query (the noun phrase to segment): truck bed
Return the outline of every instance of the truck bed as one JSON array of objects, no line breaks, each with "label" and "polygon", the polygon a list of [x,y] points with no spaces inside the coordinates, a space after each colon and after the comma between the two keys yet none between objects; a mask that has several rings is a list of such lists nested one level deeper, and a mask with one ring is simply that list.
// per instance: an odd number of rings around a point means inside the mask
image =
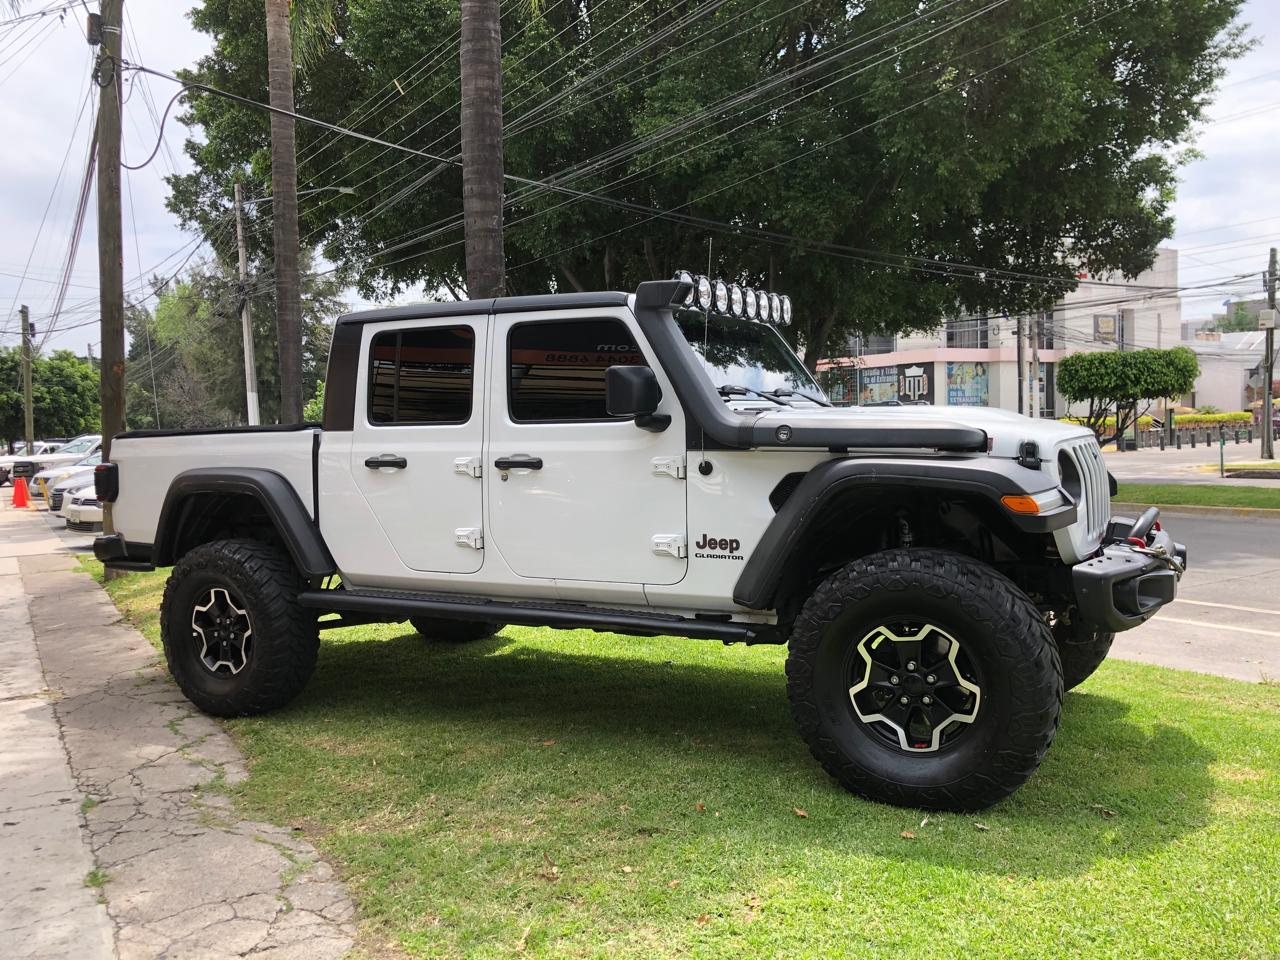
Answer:
[{"label": "truck bed", "polygon": [[313,425],[277,425],[181,431],[173,430],[146,430],[121,433],[112,442],[110,460],[118,466],[121,493],[113,506],[113,527],[131,543],[153,544],[163,502],[175,476],[194,468],[264,468],[284,475],[314,520],[316,513],[315,465],[321,430]]}]

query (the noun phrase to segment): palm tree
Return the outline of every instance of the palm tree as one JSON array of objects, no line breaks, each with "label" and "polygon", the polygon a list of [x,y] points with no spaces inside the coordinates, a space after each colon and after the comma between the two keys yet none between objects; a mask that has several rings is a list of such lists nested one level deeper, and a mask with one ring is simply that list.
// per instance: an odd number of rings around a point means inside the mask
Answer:
[{"label": "palm tree", "polygon": [[502,296],[505,290],[505,272],[503,242],[503,140],[500,6],[498,0],[461,0],[461,116],[465,250],[468,292],[472,299]]}]

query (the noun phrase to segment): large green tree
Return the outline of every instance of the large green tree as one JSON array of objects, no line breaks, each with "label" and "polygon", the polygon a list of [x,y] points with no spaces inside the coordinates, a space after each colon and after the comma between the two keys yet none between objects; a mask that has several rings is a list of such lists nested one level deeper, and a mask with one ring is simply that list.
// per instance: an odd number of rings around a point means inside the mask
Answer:
[{"label": "large green tree", "polygon": [[[75,435],[99,429],[98,378],[93,366],[68,351],[56,351],[48,356],[37,356],[33,362],[33,420],[37,438]],[[17,348],[0,348],[0,437],[9,447],[25,431],[21,373],[21,350]]]},{"label": "large green tree", "polygon": [[[153,311],[137,305],[127,311],[126,323],[130,338],[129,364],[134,373],[127,397],[127,421],[132,428],[190,428],[244,424],[246,416],[240,307],[241,286],[233,268],[212,260],[198,264],[175,283],[157,291]],[[330,275],[316,274],[308,256],[303,256],[301,276],[301,382],[304,396],[311,397],[324,374],[333,321],[345,309],[338,282]],[[247,288],[250,300],[262,422],[282,422],[279,382],[277,325],[273,322],[275,289],[268,279],[252,276]]]},{"label": "large green tree", "polygon": [[[1041,310],[1075,285],[1077,273],[1140,273],[1173,229],[1169,209],[1185,142],[1227,60],[1244,46],[1235,19],[1243,0],[887,0],[873,3],[728,0],[718,3],[629,0],[622,5],[508,4],[504,16],[504,152],[507,173],[599,195],[593,199],[507,181],[505,238],[508,292],[627,287],[689,266],[792,293],[798,319],[790,334],[814,362],[829,342],[851,331],[927,329],[951,314]],[[439,163],[299,124],[299,177],[304,190],[341,185],[355,193],[320,192],[301,205],[302,232],[368,296],[391,294],[409,285],[463,290],[462,181],[458,166],[459,79],[451,43],[459,29],[459,0],[341,0],[334,5],[334,38],[297,77],[298,110],[445,158]],[[205,131],[188,145],[196,172],[173,180],[173,210],[213,232],[223,221],[234,179],[263,180],[268,158],[267,120],[251,108],[201,95],[184,118]],[[215,41],[192,75],[245,96],[261,98],[266,85],[260,1],[203,0],[192,20]]]},{"label": "large green tree", "polygon": [[1063,358],[1057,364],[1057,386],[1068,403],[1088,403],[1082,423],[1093,429],[1103,443],[1112,442],[1125,435],[1141,415],[1145,414],[1155,400],[1179,398],[1193,390],[1199,371],[1199,362],[1194,352],[1184,346],[1170,349],[1151,349],[1123,352],[1102,351],[1076,353]]}]

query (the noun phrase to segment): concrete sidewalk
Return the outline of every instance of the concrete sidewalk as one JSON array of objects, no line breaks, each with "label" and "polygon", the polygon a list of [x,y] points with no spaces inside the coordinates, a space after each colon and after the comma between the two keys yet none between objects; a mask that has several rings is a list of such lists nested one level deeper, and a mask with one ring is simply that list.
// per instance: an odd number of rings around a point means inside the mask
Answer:
[{"label": "concrete sidewalk", "polygon": [[326,863],[287,828],[239,820],[229,799],[208,788],[217,781],[233,784],[247,776],[243,758],[221,726],[194,711],[168,678],[154,649],[120,615],[96,582],[75,570],[74,547],[37,513],[15,510],[0,506],[0,817],[0,955],[7,960],[38,958],[311,958],[339,958],[354,944],[354,906]]}]

